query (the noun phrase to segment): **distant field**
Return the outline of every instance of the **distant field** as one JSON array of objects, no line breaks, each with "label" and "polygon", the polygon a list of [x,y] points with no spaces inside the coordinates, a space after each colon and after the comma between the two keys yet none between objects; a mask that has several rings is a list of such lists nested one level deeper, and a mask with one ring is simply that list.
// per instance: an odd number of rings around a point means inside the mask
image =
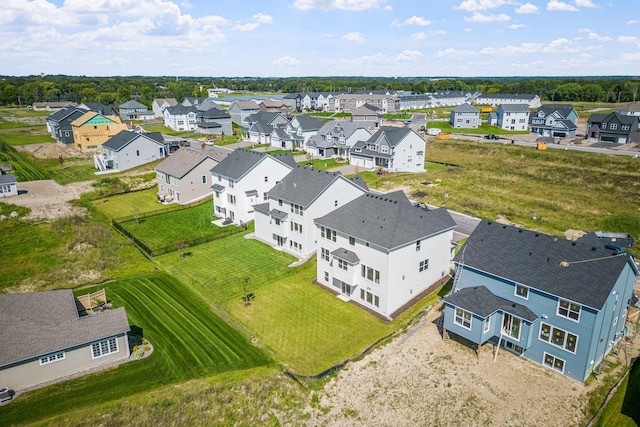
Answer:
[{"label": "distant field", "polygon": [[[22,396],[11,404],[0,407],[0,417],[5,425],[41,422],[50,417],[70,411],[86,409],[134,394],[167,386],[176,383],[229,371],[263,366],[272,363],[265,354],[209,310],[207,305],[182,285],[163,272],[151,275],[135,277],[106,285],[107,297],[117,306],[125,307],[133,333],[142,333],[154,347],[154,352],[149,358],[124,364],[104,372],[89,375],[34,391]],[[77,293],[86,293],[92,289],[86,289]]]},{"label": "distant field", "polygon": [[18,125],[15,123],[7,123],[7,125],[11,125],[8,129],[3,129],[0,125],[0,137],[6,142],[13,146],[18,145],[24,145],[38,143],[55,142],[55,139],[50,136],[46,129],[46,126],[22,126],[17,128],[12,125]]}]

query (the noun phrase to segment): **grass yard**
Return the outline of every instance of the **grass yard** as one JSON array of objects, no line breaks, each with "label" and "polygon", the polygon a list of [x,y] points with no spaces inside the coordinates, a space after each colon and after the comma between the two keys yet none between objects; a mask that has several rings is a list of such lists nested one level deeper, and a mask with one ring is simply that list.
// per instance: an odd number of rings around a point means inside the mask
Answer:
[{"label": "grass yard", "polygon": [[[210,376],[233,370],[246,369],[271,364],[269,358],[218,317],[214,315],[202,301],[190,291],[165,273],[158,273],[110,283],[106,286],[107,296],[113,301],[115,306],[125,306],[132,330],[141,331],[154,347],[154,353],[146,359],[130,362],[111,369],[54,385],[27,393],[10,404],[0,407],[0,417],[5,425],[42,422],[50,417],[69,412],[83,410],[92,410],[95,406],[128,396],[196,378]],[[83,289],[80,293],[86,293],[92,289]]]},{"label": "grass yard", "polygon": [[622,383],[597,420],[593,425],[597,427],[615,426],[620,427],[635,427],[640,425],[640,407],[637,401],[640,391],[640,363],[637,358],[636,361],[632,367],[627,377]]},{"label": "grass yard", "polygon": [[480,135],[489,134],[506,135],[529,134],[529,131],[511,131],[505,130],[497,126],[488,125],[487,123],[483,123],[477,128],[453,128],[449,122],[430,122],[425,126],[428,128],[436,128],[440,129],[445,133],[468,134]]},{"label": "grass yard", "polygon": [[[192,248],[193,256],[181,260],[178,253],[167,254],[156,258],[157,262],[164,266],[166,270],[205,299],[226,319],[243,330],[247,336],[255,337],[270,350],[276,360],[298,373],[310,375],[316,374],[356,354],[380,338],[399,328],[422,309],[435,300],[435,296],[418,304],[393,322],[384,322],[358,307],[340,300],[327,291],[311,283],[316,276],[315,258],[298,267],[292,268],[287,267],[295,258],[257,241],[244,239],[240,234]],[[247,292],[254,293],[255,299],[248,308],[242,301],[246,282]]]},{"label": "grass yard", "polygon": [[174,245],[179,238],[191,240],[206,236],[236,231],[239,228],[234,226],[220,227],[210,223],[215,218],[212,214],[213,207],[212,203],[205,203],[189,209],[179,210],[163,214],[120,223],[124,228],[146,244],[151,249]]},{"label": "grass yard", "polygon": [[47,172],[36,165],[13,147],[2,139],[0,139],[0,163],[10,163],[16,175],[17,181],[29,181],[49,179],[49,176]]},{"label": "grass yard", "polygon": [[163,205],[157,201],[157,188],[151,188],[147,190],[105,197],[91,202],[94,208],[105,214],[108,218],[112,219],[164,209],[168,211],[174,209],[178,205]]},{"label": "grass yard", "polygon": [[321,170],[327,170],[342,166],[345,166],[349,164],[348,161],[338,162],[334,157],[329,159],[320,159],[304,160],[298,163],[298,165],[305,166],[311,165],[313,168]]},{"label": "grass yard", "polygon": [[191,131],[175,131],[168,127],[161,124],[155,124],[153,125],[147,125],[142,127],[148,132],[160,132],[160,133],[172,136],[179,136],[194,133]]},{"label": "grass yard", "polygon": [[55,142],[55,139],[51,137],[45,126],[31,126],[25,127],[4,129],[0,129],[0,137],[11,145],[24,145],[38,143]]}]

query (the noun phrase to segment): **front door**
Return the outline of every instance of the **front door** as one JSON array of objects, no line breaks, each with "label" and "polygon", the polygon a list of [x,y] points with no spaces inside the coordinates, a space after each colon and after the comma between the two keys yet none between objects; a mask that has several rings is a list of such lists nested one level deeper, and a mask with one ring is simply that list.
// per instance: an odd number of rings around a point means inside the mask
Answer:
[{"label": "front door", "polygon": [[345,296],[350,296],[352,291],[350,285],[344,282],[341,282],[341,286],[342,294],[347,295]]}]

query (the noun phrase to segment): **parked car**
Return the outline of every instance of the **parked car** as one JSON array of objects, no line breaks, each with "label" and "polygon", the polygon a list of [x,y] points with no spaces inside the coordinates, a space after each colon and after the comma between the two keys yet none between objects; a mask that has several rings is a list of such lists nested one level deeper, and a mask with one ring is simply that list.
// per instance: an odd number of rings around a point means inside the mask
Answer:
[{"label": "parked car", "polygon": [[492,140],[496,140],[500,139],[499,136],[498,136],[494,134],[488,134],[490,135],[485,135],[484,138],[487,139]]}]

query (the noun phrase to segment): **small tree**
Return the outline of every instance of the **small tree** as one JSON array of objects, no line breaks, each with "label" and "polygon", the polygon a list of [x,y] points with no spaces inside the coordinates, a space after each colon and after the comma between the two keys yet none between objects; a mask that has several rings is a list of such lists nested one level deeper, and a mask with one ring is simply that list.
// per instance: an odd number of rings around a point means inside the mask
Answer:
[{"label": "small tree", "polygon": [[184,250],[188,248],[189,246],[187,241],[185,237],[184,238],[183,236],[178,238],[174,244],[177,250],[180,251],[180,255],[182,260],[184,260]]},{"label": "small tree", "polygon": [[63,165],[65,160],[63,156],[61,155],[59,155],[58,160],[59,164],[60,162],[61,168]]},{"label": "small tree", "polygon": [[253,293],[249,293],[248,290],[248,286],[250,279],[247,275],[247,277],[242,278],[244,295],[243,297],[244,305],[248,307],[251,303],[251,301],[255,299],[255,295]]}]

